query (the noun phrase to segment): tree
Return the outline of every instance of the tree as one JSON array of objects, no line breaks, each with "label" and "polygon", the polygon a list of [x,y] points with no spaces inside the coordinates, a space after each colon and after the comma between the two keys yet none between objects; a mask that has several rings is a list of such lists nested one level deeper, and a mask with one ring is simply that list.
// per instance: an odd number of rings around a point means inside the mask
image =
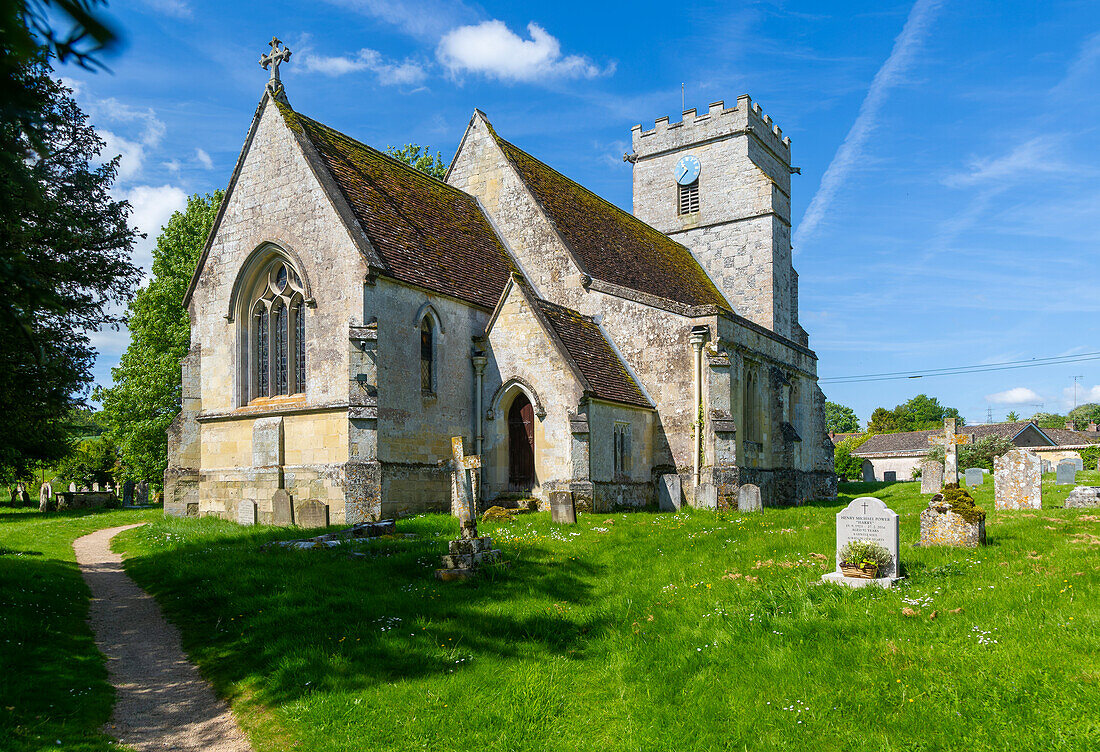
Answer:
[{"label": "tree", "polygon": [[1068,413],[1067,418],[1073,421],[1078,430],[1082,429],[1092,422],[1100,422],[1100,404],[1094,403],[1086,403],[1076,407]]},{"label": "tree", "polygon": [[868,425],[868,431],[874,433],[882,433],[927,430],[942,428],[943,422],[947,418],[955,418],[957,426],[963,426],[965,422],[957,409],[941,405],[937,398],[920,394],[890,410],[878,407],[872,414],[872,418]]},{"label": "tree", "polygon": [[439,151],[433,158],[430,152],[430,147],[422,147],[417,144],[407,144],[399,149],[392,146],[386,146],[386,153],[416,169],[435,178],[442,180],[446,173],[447,167],[443,162]]},{"label": "tree", "polygon": [[109,434],[84,440],[77,443],[72,450],[59,464],[56,475],[66,481],[76,482],[78,486],[91,487],[93,483],[105,484],[115,482],[118,468],[118,454],[116,446]]},{"label": "tree", "polygon": [[1041,428],[1065,428],[1066,417],[1061,415],[1043,412],[1037,412],[1031,416],[1030,420]]},{"label": "tree", "polygon": [[832,433],[846,433],[859,431],[859,421],[855,411],[848,407],[837,403],[826,401],[824,406],[827,430]]},{"label": "tree", "polygon": [[1020,420],[1019,414],[1014,411],[1010,411],[1006,416],[1006,422],[1016,422]]},{"label": "tree", "polygon": [[863,459],[851,454],[872,435],[868,433],[861,436],[851,436],[838,443],[834,450],[834,471],[840,479],[862,478]]},{"label": "tree", "polygon": [[96,396],[102,403],[111,438],[119,446],[124,476],[137,480],[162,478],[167,465],[167,428],[181,408],[182,393],[180,360],[186,355],[190,345],[190,321],[182,302],[223,196],[222,190],[211,194],[190,196],[184,212],[175,212],[162,229],[153,252],[152,277],[147,287],[138,291],[127,311],[131,341],[118,366],[112,370],[114,386],[96,391]]},{"label": "tree", "polygon": [[[957,447],[957,460],[959,469],[972,468],[983,468],[992,472],[994,468],[993,463],[995,458],[1015,449],[1015,445],[1006,437],[991,435],[982,438],[971,444],[964,444]],[[945,460],[945,447],[937,446],[930,450],[925,459],[939,462],[943,464]]]},{"label": "tree", "polygon": [[874,410],[868,423],[868,432],[876,434],[898,432],[908,430],[908,428],[904,426],[895,410],[888,410],[885,408],[879,407]]},{"label": "tree", "polygon": [[112,199],[109,191],[117,173],[118,158],[93,169],[91,164],[104,146],[66,89],[50,77],[51,70],[41,61],[19,67],[15,84],[37,108],[33,118],[0,111],[0,236],[0,275],[8,287],[0,305],[0,411],[14,430],[0,432],[0,475],[23,476],[35,462],[57,460],[69,451],[64,421],[88,391],[95,354],[86,332],[121,323],[114,309],[128,300],[141,274],[130,258],[136,231],[128,225],[129,204]]}]

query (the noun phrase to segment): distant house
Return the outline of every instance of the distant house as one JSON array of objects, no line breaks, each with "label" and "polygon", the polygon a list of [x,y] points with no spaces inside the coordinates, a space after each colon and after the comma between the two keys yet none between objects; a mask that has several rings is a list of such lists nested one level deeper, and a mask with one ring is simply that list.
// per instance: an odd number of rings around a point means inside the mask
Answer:
[{"label": "distant house", "polygon": [[[1063,458],[1080,457],[1078,450],[1100,442],[1100,435],[1094,423],[1085,431],[1062,429],[1044,429],[1029,421],[966,426],[959,429],[960,433],[969,434],[973,442],[989,436],[1002,436],[1010,440],[1015,446],[1029,449],[1054,466]],[[853,456],[860,457],[873,468],[875,481],[885,480],[885,473],[894,472],[896,480],[912,480],[914,470],[930,451],[929,437],[942,434],[942,429],[873,435],[853,452]],[[843,435],[837,434],[833,440],[838,443]]]}]

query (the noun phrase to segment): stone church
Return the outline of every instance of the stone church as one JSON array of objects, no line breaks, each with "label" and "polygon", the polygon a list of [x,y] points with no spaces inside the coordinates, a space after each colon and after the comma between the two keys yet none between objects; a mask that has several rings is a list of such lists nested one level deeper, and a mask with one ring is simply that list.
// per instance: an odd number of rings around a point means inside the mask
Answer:
[{"label": "stone church", "polygon": [[757,484],[769,506],[836,495],[815,355],[798,320],[798,278],[792,267],[790,239],[790,142],[748,96],[645,129],[633,127],[633,215],[614,206],[503,138],[480,110],[470,120],[443,181],[434,179],[293,109],[278,78],[277,58],[185,299],[191,322],[191,347],[183,362],[183,408],[169,431],[170,461],[165,477],[165,514],[235,516],[240,501],[255,501],[260,523],[272,521],[272,496],[282,488],[295,505],[320,500],[332,525],[450,507],[451,436],[464,436],[467,453],[480,455],[482,504],[534,497],[544,504],[550,491],[571,491],[580,511],[653,505],[660,476],[679,474],[686,503],[696,506],[735,505],[740,484]]}]

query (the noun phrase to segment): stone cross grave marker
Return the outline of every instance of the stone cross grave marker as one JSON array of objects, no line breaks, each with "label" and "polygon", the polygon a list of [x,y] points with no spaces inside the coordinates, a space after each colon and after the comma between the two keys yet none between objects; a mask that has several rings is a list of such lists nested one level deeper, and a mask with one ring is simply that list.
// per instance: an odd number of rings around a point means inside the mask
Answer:
[{"label": "stone cross grave marker", "polygon": [[972,487],[984,484],[984,472],[979,468],[969,468],[965,470],[964,481],[966,486]]},{"label": "stone cross grave marker", "polygon": [[257,506],[254,500],[241,500],[237,506],[237,522],[242,525],[255,525],[257,520]]},{"label": "stone cross grave marker", "polygon": [[123,483],[122,492],[122,502],[123,506],[133,506],[134,502],[135,483],[131,480],[127,480]]},{"label": "stone cross grave marker", "polygon": [[318,500],[307,500],[298,506],[295,517],[298,525],[305,528],[327,527],[329,523],[328,516],[328,507]]},{"label": "stone cross grave marker", "polygon": [[481,458],[477,455],[465,455],[463,438],[458,436],[451,439],[453,462],[452,495],[452,512],[459,518],[462,538],[469,539],[478,538],[476,521],[479,486],[478,470],[481,466]]},{"label": "stone cross grave marker", "polygon": [[944,484],[958,484],[958,474],[957,445],[971,443],[971,436],[956,433],[956,418],[945,418],[943,436],[929,436],[929,444],[945,447]]},{"label": "stone cross grave marker", "polygon": [[274,36],[270,42],[271,52],[261,55],[259,63],[265,70],[270,69],[270,76],[267,86],[272,95],[278,93],[282,88],[279,72],[279,65],[290,60],[292,53],[281,41]]},{"label": "stone cross grave marker", "polygon": [[[879,499],[872,497],[862,497],[854,500],[843,510],[836,515],[836,571],[824,576],[824,580],[858,587],[873,583],[887,587],[900,577],[900,566],[899,557],[900,543],[898,515]],[[848,542],[856,540],[874,542],[883,546],[891,554],[891,564],[879,573],[879,580],[860,580],[856,578],[845,578],[840,570],[840,552]]]},{"label": "stone cross grave marker", "polygon": [[1064,459],[1057,464],[1056,485],[1073,485],[1075,481],[1076,467],[1072,460],[1068,459]]},{"label": "stone cross grave marker", "polygon": [[662,511],[679,511],[682,505],[682,493],[681,480],[678,474],[666,474],[660,476],[658,480],[658,495],[659,509]]},{"label": "stone cross grave marker", "polygon": [[763,510],[760,490],[758,486],[753,484],[743,484],[739,487],[738,494],[738,512],[762,512]]},{"label": "stone cross grave marker", "polygon": [[290,526],[293,522],[292,501],[291,497],[285,489],[280,488],[275,491],[272,497],[272,524],[278,526]]},{"label": "stone cross grave marker", "polygon": [[931,460],[920,463],[921,473],[921,494],[935,494],[940,492],[943,487],[943,465],[937,461]]},{"label": "stone cross grave marker", "polygon": [[1023,449],[1016,449],[994,459],[994,475],[995,509],[999,510],[1016,509],[1040,509],[1042,488],[1041,462],[1039,457],[1033,453]]}]

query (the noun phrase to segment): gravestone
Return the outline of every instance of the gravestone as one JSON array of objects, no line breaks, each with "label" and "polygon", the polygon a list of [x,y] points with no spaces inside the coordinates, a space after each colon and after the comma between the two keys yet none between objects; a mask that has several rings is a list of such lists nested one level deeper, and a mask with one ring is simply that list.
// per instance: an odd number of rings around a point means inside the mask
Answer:
[{"label": "gravestone", "polygon": [[77,486],[74,482],[70,482],[68,486],[68,492],[73,493],[77,492]]},{"label": "gravestone", "polygon": [[305,528],[327,527],[329,523],[328,516],[328,507],[324,504],[317,500],[307,500],[298,506],[295,512],[295,519],[298,526]]},{"label": "gravestone", "polygon": [[452,437],[452,510],[459,519],[461,529],[460,538],[448,542],[448,554],[442,557],[443,567],[435,572],[436,579],[446,582],[467,579],[476,575],[482,565],[498,562],[502,553],[492,547],[492,539],[488,536],[479,536],[476,523],[477,500],[479,496],[479,471],[482,458],[478,455],[465,455],[463,437]]},{"label": "gravestone", "polygon": [[862,466],[862,480],[865,482],[871,482],[875,481],[874,465],[868,460],[864,460]]},{"label": "gravestone", "polygon": [[994,459],[994,476],[995,510],[1021,509],[1040,509],[1042,482],[1040,457],[1024,449],[1016,449],[1008,452]]},{"label": "gravestone", "polygon": [[237,506],[237,522],[242,525],[255,525],[257,520],[257,506],[254,500],[241,500]]},{"label": "gravestone", "polygon": [[965,470],[964,481],[966,486],[972,487],[984,484],[984,473],[982,469],[978,468],[970,468]]},{"label": "gravestone", "polygon": [[925,461],[920,464],[921,472],[921,494],[935,494],[940,492],[943,487],[943,465],[937,461]]},{"label": "gravestone", "polygon": [[702,509],[717,510],[718,506],[718,489],[716,485],[712,483],[703,483],[698,486],[696,494],[696,507]]},{"label": "gravestone", "polygon": [[1075,470],[1079,472],[1084,470],[1083,460],[1079,457],[1073,457],[1069,458],[1074,462]]},{"label": "gravestone", "polygon": [[762,512],[763,509],[762,504],[760,488],[756,485],[752,484],[743,484],[739,487],[738,494],[738,512]]},{"label": "gravestone", "polygon": [[984,516],[974,522],[970,522],[953,510],[951,505],[944,502],[942,495],[937,494],[929,503],[928,507],[920,514],[921,547],[939,545],[962,547],[977,547],[985,544],[986,538]]},{"label": "gravestone", "polygon": [[149,501],[149,483],[145,480],[143,480],[137,484],[135,490],[136,504],[140,506],[148,505]]},{"label": "gravestone", "polygon": [[135,485],[132,480],[128,480],[123,483],[122,492],[123,490],[123,498],[122,502],[124,506],[133,506],[134,502],[134,497]]},{"label": "gravestone", "polygon": [[30,505],[31,499],[24,483],[19,483],[17,487],[18,503],[21,506],[26,506]]},{"label": "gravestone", "polygon": [[1052,466],[1049,460],[1043,459],[1041,462],[1041,472],[1045,474],[1052,472]]},{"label": "gravestone", "polygon": [[897,475],[896,471],[884,471],[883,477],[885,482],[897,482]]},{"label": "gravestone", "polygon": [[1075,464],[1070,460],[1062,460],[1057,464],[1056,479],[1056,485],[1073,485],[1075,481],[1076,469]]},{"label": "gravestone", "polygon": [[1064,508],[1096,508],[1100,507],[1100,487],[1080,486],[1076,486],[1069,494],[1064,504]]},{"label": "gravestone", "polygon": [[293,524],[292,499],[285,489],[280,488],[275,491],[272,497],[272,524],[276,526],[288,526]]},{"label": "gravestone", "polygon": [[42,484],[40,488],[39,505],[39,511],[44,512],[51,511],[55,506],[51,484],[47,482]]},{"label": "gravestone", "polygon": [[658,477],[658,502],[660,511],[679,511],[682,505],[682,493],[681,480],[678,474],[665,474]]},{"label": "gravestone", "polygon": [[[879,499],[872,497],[862,497],[854,500],[843,510],[836,515],[836,571],[823,576],[824,581],[835,582],[853,587],[862,587],[872,584],[889,587],[900,578],[899,550],[900,546],[898,515]],[[879,572],[880,577],[874,580],[845,577],[840,569],[840,552],[848,542],[856,540],[874,542],[883,546],[891,554],[891,562],[884,570]]]},{"label": "gravestone", "polygon": [[572,491],[549,491],[549,498],[552,523],[559,524],[576,524],[576,511],[574,498]]},{"label": "gravestone", "polygon": [[958,445],[971,443],[972,439],[970,435],[956,434],[956,418],[945,418],[943,434],[939,436],[931,435],[928,439],[930,444],[944,447],[945,452],[943,482],[947,484],[958,484],[957,449]]}]

